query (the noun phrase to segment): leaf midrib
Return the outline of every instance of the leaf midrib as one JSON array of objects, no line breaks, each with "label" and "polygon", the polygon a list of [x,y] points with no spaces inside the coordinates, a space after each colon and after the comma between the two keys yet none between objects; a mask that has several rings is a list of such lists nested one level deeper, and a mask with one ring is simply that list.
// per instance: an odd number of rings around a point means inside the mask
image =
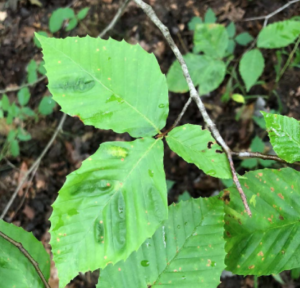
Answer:
[{"label": "leaf midrib", "polygon": [[82,67],[82,66],[73,59],[63,52],[55,47],[51,45],[51,47],[60,53],[65,57],[70,60],[76,65],[83,71],[93,78],[96,82],[100,83],[105,89],[109,91],[115,95],[119,97],[132,109],[143,118],[155,129],[157,133],[161,134],[160,129],[147,117],[140,111],[137,109],[130,103],[121,96],[109,88],[103,83],[93,75]]}]

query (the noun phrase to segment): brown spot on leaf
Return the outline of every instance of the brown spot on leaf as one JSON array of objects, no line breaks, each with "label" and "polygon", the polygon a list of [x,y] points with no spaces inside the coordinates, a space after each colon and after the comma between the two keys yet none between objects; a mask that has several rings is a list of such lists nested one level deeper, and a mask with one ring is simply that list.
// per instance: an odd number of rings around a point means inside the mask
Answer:
[{"label": "brown spot on leaf", "polygon": [[281,215],[279,215],[279,219],[282,220],[284,220],[284,217]]},{"label": "brown spot on leaf", "polygon": [[250,269],[254,269],[255,267],[255,265],[251,265],[247,268]]},{"label": "brown spot on leaf", "polygon": [[284,196],[280,193],[276,194],[282,199],[284,199]]},{"label": "brown spot on leaf", "polygon": [[215,152],[220,154],[225,153],[221,150],[216,150]]},{"label": "brown spot on leaf", "polygon": [[261,251],[256,255],[260,256],[264,256],[263,252]]},{"label": "brown spot on leaf", "polygon": [[211,150],[211,148],[213,144],[213,142],[211,141],[209,141],[207,146],[209,150],[210,148]]},{"label": "brown spot on leaf", "polygon": [[272,187],[270,187],[271,191],[274,192],[274,188]]}]

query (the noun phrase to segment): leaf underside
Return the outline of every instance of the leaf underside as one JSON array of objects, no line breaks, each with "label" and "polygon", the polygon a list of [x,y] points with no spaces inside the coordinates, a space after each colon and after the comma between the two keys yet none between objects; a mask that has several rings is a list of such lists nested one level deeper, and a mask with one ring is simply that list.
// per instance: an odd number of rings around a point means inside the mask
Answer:
[{"label": "leaf underside", "polygon": [[53,206],[53,213],[50,219],[51,223],[51,244],[55,262],[59,272],[60,282],[60,287],[63,287],[80,272],[104,268],[108,262],[115,263],[128,257],[132,251],[137,250],[144,241],[151,236],[167,217],[167,196],[165,176],[163,168],[163,141],[150,138],[145,138],[129,142],[108,142],[101,144],[96,153],[83,162],[82,166],[77,170],[69,175]]},{"label": "leaf underside", "polygon": [[226,179],[231,179],[232,177],[230,167],[226,155],[218,144],[216,144],[214,139],[208,130],[202,130],[201,126],[189,124],[187,124],[175,128],[167,135],[166,140],[171,149],[186,161],[186,162],[195,164],[198,168],[202,170],[207,174],[216,177]]},{"label": "leaf underside", "polygon": [[176,287],[180,288],[185,287],[216,287],[220,282],[220,275],[224,267],[224,259],[225,255],[224,246],[225,242],[223,236],[224,229],[223,226],[223,204],[217,198],[200,198],[181,202],[176,205],[174,204],[169,207],[169,218],[155,233],[152,238],[147,239],[138,251],[131,254],[129,258],[124,262],[120,262],[115,265],[109,265],[100,273],[98,288],[129,288],[134,287],[138,288],[157,287]]},{"label": "leaf underside", "polygon": [[58,102],[64,112],[72,116],[77,116],[87,125],[91,125],[103,129],[111,129],[119,133],[127,132],[134,137],[152,136],[158,133],[165,125],[168,112],[168,93],[166,80],[153,54],[149,54],[138,45],[130,45],[124,41],[119,42],[112,39],[104,40],[87,36],[83,38],[73,37],[62,39],[47,38],[36,35],[42,45],[45,63],[46,74],[49,79],[49,89],[53,96],[54,100]]},{"label": "leaf underside", "polygon": [[277,274],[284,270],[288,270],[296,267],[300,267],[300,261],[299,257],[300,249],[299,243],[300,235],[300,224],[299,220],[300,208],[300,173],[290,168],[286,168],[279,170],[274,170],[268,169],[253,171],[246,174],[247,180],[240,179],[241,184],[247,197],[252,214],[251,219],[246,213],[237,191],[235,187],[227,190],[230,192],[230,204],[225,206],[225,227],[227,239],[226,248],[228,254],[226,259],[227,269],[237,274],[244,275],[264,275]]},{"label": "leaf underside", "polygon": [[[43,288],[44,285],[37,272],[31,263],[18,248],[0,236],[0,270],[1,288],[8,288],[15,287],[30,288],[34,287],[39,288]],[[43,246],[32,234],[23,230],[23,229],[12,224],[8,224],[0,219],[0,231],[2,232],[17,242],[21,243],[22,245],[37,263],[46,280],[48,280],[50,275],[50,258]]]},{"label": "leaf underside", "polygon": [[300,161],[300,122],[295,119],[290,117],[273,114],[261,112],[263,114],[270,139],[272,145],[274,150],[279,157],[290,163]]}]

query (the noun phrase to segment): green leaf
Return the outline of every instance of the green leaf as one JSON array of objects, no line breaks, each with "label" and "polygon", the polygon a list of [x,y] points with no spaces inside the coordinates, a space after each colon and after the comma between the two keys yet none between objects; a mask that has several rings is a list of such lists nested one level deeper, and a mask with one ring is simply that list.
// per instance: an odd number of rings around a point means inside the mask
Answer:
[{"label": "green leaf", "polygon": [[265,48],[270,49],[286,47],[287,46],[294,42],[300,33],[300,22],[291,20],[284,21],[273,23],[267,26],[261,30],[258,36],[257,46],[260,48]]},{"label": "green leaf", "polygon": [[[205,95],[219,87],[223,80],[225,76],[226,68],[225,64],[221,60],[216,60],[208,56],[192,54],[191,53],[183,56],[185,61],[187,65],[192,79],[195,85],[200,87],[199,95]],[[175,61],[172,65],[167,75],[167,79],[169,90],[173,92],[180,92],[180,93],[189,91],[188,85],[184,76],[180,65],[178,61]]]},{"label": "green leaf", "polygon": [[[34,44],[39,48],[41,48],[41,45],[39,41],[36,37],[35,35],[33,39],[34,40]],[[46,37],[48,37],[48,33],[44,31],[38,31],[40,32],[36,32],[36,34]]]},{"label": "green leaf", "polygon": [[234,22],[230,22],[230,23],[226,28],[227,32],[229,37],[232,38],[235,36],[236,32],[236,27]]},{"label": "green leaf", "polygon": [[2,108],[4,111],[8,111],[10,107],[10,102],[6,94],[5,93],[2,97],[1,101],[2,103]]},{"label": "green leaf", "polygon": [[87,12],[88,13],[90,8],[88,7],[82,9],[78,12],[77,16],[78,20],[82,20],[87,16]]},{"label": "green leaf", "polygon": [[202,130],[201,126],[195,125],[187,124],[182,126],[174,128],[171,132],[168,133],[166,140],[172,150],[189,163],[194,163],[198,168],[202,170],[207,174],[216,177],[226,179],[232,178],[232,176],[228,161],[226,155],[218,144],[216,144],[214,139],[211,134],[208,130]]},{"label": "green leaf", "polygon": [[52,113],[54,108],[56,104],[54,100],[53,100],[51,96],[44,96],[39,104],[38,109],[39,112],[43,115],[48,115]]},{"label": "green leaf", "polygon": [[10,142],[11,142],[16,138],[17,134],[17,130],[10,130],[7,136],[7,141]]},{"label": "green leaf", "polygon": [[242,78],[246,86],[247,91],[249,91],[251,87],[255,84],[261,75],[264,69],[264,59],[261,52],[257,49],[255,49],[247,52],[243,55],[239,65],[239,70]]},{"label": "green leaf", "polygon": [[198,24],[196,28],[194,35],[194,53],[203,52],[209,56],[216,58],[224,58],[226,50],[228,46],[228,40],[229,42],[228,34],[225,27],[219,24]]},{"label": "green leaf", "polygon": [[179,194],[178,201],[178,202],[182,201],[186,201],[190,199],[191,197],[189,193],[187,192],[189,191],[184,191],[184,193],[180,195]]},{"label": "green leaf", "polygon": [[175,181],[170,180],[166,180],[167,190],[168,191],[172,188],[175,183]]},{"label": "green leaf", "polygon": [[111,129],[119,133],[128,132],[132,137],[152,136],[158,133],[165,125],[168,112],[168,91],[165,77],[162,73],[154,55],[146,52],[138,45],[131,45],[123,41],[119,42],[112,39],[105,40],[88,37],[83,38],[71,37],[64,39],[39,38],[42,45],[46,65],[47,75],[49,79],[49,87],[54,99],[62,106],[62,111],[73,116],[79,116],[86,125],[91,125],[103,129]]},{"label": "green leaf", "polygon": [[30,98],[30,92],[28,88],[27,87],[23,88],[17,93],[18,102],[19,102],[21,106],[24,106],[29,103],[28,102]]},{"label": "green leaf", "polygon": [[266,129],[266,125],[265,122],[264,117],[262,117],[252,116],[252,118],[257,125],[261,128],[265,130]]},{"label": "green leaf", "polygon": [[245,103],[245,99],[243,95],[239,94],[233,94],[231,98],[233,98],[231,99],[235,101],[235,102],[244,104]]},{"label": "green leaf", "polygon": [[85,161],[79,169],[69,175],[53,206],[53,213],[50,219],[51,223],[51,242],[54,259],[59,275],[60,287],[63,287],[80,272],[103,268],[110,262],[115,263],[126,258],[144,242],[147,238],[152,236],[156,230],[167,217],[167,196],[165,174],[163,168],[163,142],[159,139],[146,138],[128,142],[108,142],[101,144],[97,152]]},{"label": "green leaf", "polygon": [[70,31],[76,27],[78,23],[77,19],[75,17],[71,19],[70,20],[65,30],[68,31]]},{"label": "green leaf", "polygon": [[[66,7],[68,8],[60,8],[54,11],[51,16],[49,20],[49,28],[52,33],[54,33],[61,29],[63,22],[63,21],[68,19],[75,18],[75,15],[73,9]],[[38,40],[40,40],[38,36]]]},{"label": "green leaf", "polygon": [[228,54],[233,54],[235,49],[236,45],[235,41],[231,39],[229,39],[227,50],[226,50]]},{"label": "green leaf", "polygon": [[46,73],[46,70],[44,66],[45,64],[45,62],[43,61],[41,61],[38,67],[38,72],[43,75],[47,74]]},{"label": "green leaf", "polygon": [[260,153],[264,152],[265,145],[263,141],[257,136],[255,136],[251,143],[251,146],[250,147],[252,152],[258,152]]},{"label": "green leaf", "polygon": [[26,116],[33,117],[36,115],[34,111],[28,107],[22,107],[20,111],[20,113],[22,113],[26,115]]},{"label": "green leaf", "polygon": [[233,187],[227,190],[230,192],[230,203],[225,206],[225,228],[227,237],[226,250],[228,253],[226,260],[227,268],[225,269],[240,275],[267,275],[280,273],[281,271],[295,268],[300,266],[300,260],[298,256],[300,252],[299,240],[300,234],[300,224],[299,220],[300,206],[300,183],[299,181],[300,173],[290,168],[284,168],[279,170],[272,170],[268,169],[253,171],[246,174],[247,179],[240,179],[241,184],[248,200],[249,205],[252,212],[252,217],[249,217],[245,211],[237,189]]},{"label": "green leaf", "polygon": [[290,163],[300,161],[300,122],[295,119],[290,117],[267,113],[265,112],[261,112],[263,115],[266,122],[266,125],[270,140],[274,150],[279,157]]},{"label": "green leaf", "polygon": [[278,162],[271,160],[258,159],[259,164],[263,167],[270,167]]},{"label": "green leaf", "polygon": [[223,227],[223,207],[222,202],[215,198],[200,198],[195,200],[183,201],[178,204],[169,206],[169,217],[155,233],[152,238],[147,239],[143,244],[139,250],[131,254],[129,258],[124,262],[120,262],[115,265],[108,265],[100,274],[99,281],[97,287],[106,288],[131,288],[135,287],[142,288],[153,287],[196,287],[207,288],[216,287],[220,282],[220,275],[224,267],[224,260],[225,254],[224,250]]},{"label": "green leaf", "polygon": [[27,79],[28,83],[32,83],[37,81],[37,65],[35,61],[33,60],[31,60],[28,65],[27,68]]},{"label": "green leaf", "polygon": [[17,140],[12,140],[10,143],[10,151],[11,155],[15,157],[19,156],[20,152],[19,144]]},{"label": "green leaf", "polygon": [[253,168],[257,167],[258,164],[258,160],[253,158],[248,158],[250,159],[246,159],[241,162],[241,166],[248,169],[253,169]]},{"label": "green leaf", "polygon": [[4,118],[4,113],[2,109],[0,109],[0,119]]},{"label": "green leaf", "polygon": [[[0,279],[2,279],[1,287],[4,288],[18,287],[27,288],[43,288],[45,287],[37,272],[31,263],[18,248],[0,236]],[[43,246],[32,234],[23,230],[23,229],[12,224],[7,223],[0,219],[0,231],[15,241],[22,244],[24,248],[38,264],[40,269],[47,281],[50,275],[50,258]]]},{"label": "green leaf", "polygon": [[19,126],[17,136],[20,141],[27,141],[31,140],[31,136],[29,132],[20,127]]},{"label": "green leaf", "polygon": [[247,45],[255,39],[247,32],[244,32],[240,34],[235,37],[235,41],[240,45],[245,46]]},{"label": "green leaf", "polygon": [[291,270],[291,275],[292,279],[296,280],[297,279],[300,277],[300,268],[295,268]]},{"label": "green leaf", "polygon": [[214,12],[210,7],[206,12],[204,18],[204,22],[208,24],[211,23],[215,23],[217,19]]},{"label": "green leaf", "polygon": [[196,25],[201,24],[203,23],[202,19],[200,17],[196,17],[196,16],[192,18],[188,24],[188,26],[189,30],[194,31],[196,27]]}]

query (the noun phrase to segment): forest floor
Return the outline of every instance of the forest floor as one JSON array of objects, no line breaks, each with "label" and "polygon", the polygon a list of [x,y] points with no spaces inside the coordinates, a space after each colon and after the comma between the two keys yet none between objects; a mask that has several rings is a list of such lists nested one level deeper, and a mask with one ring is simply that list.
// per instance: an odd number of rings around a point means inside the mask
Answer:
[{"label": "forest floor", "polygon": [[[26,67],[32,58],[39,62],[42,58],[41,50],[34,45],[33,39],[35,31],[47,31],[50,37],[48,22],[51,14],[56,8],[71,6],[77,11],[85,7],[91,7],[88,15],[73,31],[67,32],[62,29],[54,34],[55,37],[78,36],[89,35],[96,38],[114,16],[122,1],[116,0],[81,0],[77,1],[59,0],[26,0],[14,1],[10,0],[0,4],[0,89],[22,85],[26,76]],[[79,119],[68,116],[60,133],[49,151],[42,160],[32,179],[23,185],[5,219],[32,232],[49,249],[49,234],[51,207],[68,174],[80,167],[81,162],[96,151],[102,142],[120,140],[132,140],[128,134],[117,134],[109,130],[102,130],[83,125]],[[255,134],[268,141],[267,134],[253,122],[252,116],[257,106],[258,100],[264,99],[263,106],[267,109],[281,109],[282,114],[300,119],[300,70],[296,68],[288,69],[276,87],[277,97],[272,93],[275,85],[275,77],[274,64],[276,60],[275,53],[267,51],[264,55],[266,60],[266,66],[262,78],[265,84],[255,86],[251,91],[251,95],[265,95],[248,100],[241,116],[237,121],[236,117],[242,105],[232,101],[222,102],[221,97],[225,90],[226,81],[208,97],[204,97],[205,106],[225,140],[233,151],[247,150]],[[195,16],[203,16],[208,8],[212,8],[217,16],[219,23],[226,24],[230,21],[236,22],[237,33],[248,31],[255,38],[262,28],[263,21],[243,21],[247,18],[266,15],[284,5],[287,1],[271,0],[186,0],[149,0],[159,17],[169,29],[180,50],[185,53],[192,50],[193,33],[188,28],[188,22]],[[32,140],[21,144],[20,157],[7,157],[0,162],[0,213],[4,209],[21,178],[40,154],[54,132],[62,116],[58,106],[48,117],[40,116],[37,121],[26,122],[26,129],[32,134]],[[160,32],[134,3],[130,3],[126,10],[113,29],[106,34],[104,38],[111,37],[118,40],[124,39],[130,43],[138,43],[146,50],[155,54],[163,72],[167,72],[175,57]],[[175,182],[168,195],[169,203],[176,201],[185,190],[193,197],[208,196],[223,189],[224,185],[219,180],[203,174],[195,165],[188,164],[166,147],[164,162],[167,179]],[[280,274],[286,284],[281,284],[271,276],[259,278],[259,287],[300,287],[300,280],[292,280],[289,270]],[[170,111],[167,127],[171,126],[190,95],[169,93]],[[245,277],[225,274],[219,287],[254,287],[253,275]],[[30,88],[31,95],[30,106],[35,111],[41,98],[51,93],[47,90],[47,78]],[[68,287],[95,287],[95,276],[91,272],[76,278]],[[203,120],[196,107],[193,103],[187,111],[181,122],[204,125]],[[300,3],[297,3],[270,19],[269,23],[287,19],[300,14]],[[9,130],[0,118],[0,150]],[[58,282],[55,267],[52,268],[51,287],[56,288]],[[244,51],[245,47],[237,47],[235,51],[235,59],[239,59]],[[235,163],[242,175],[245,171],[240,165],[240,160],[236,159]],[[16,98],[16,92],[7,93],[11,102]],[[293,47],[288,47],[286,51],[288,56]]]}]

